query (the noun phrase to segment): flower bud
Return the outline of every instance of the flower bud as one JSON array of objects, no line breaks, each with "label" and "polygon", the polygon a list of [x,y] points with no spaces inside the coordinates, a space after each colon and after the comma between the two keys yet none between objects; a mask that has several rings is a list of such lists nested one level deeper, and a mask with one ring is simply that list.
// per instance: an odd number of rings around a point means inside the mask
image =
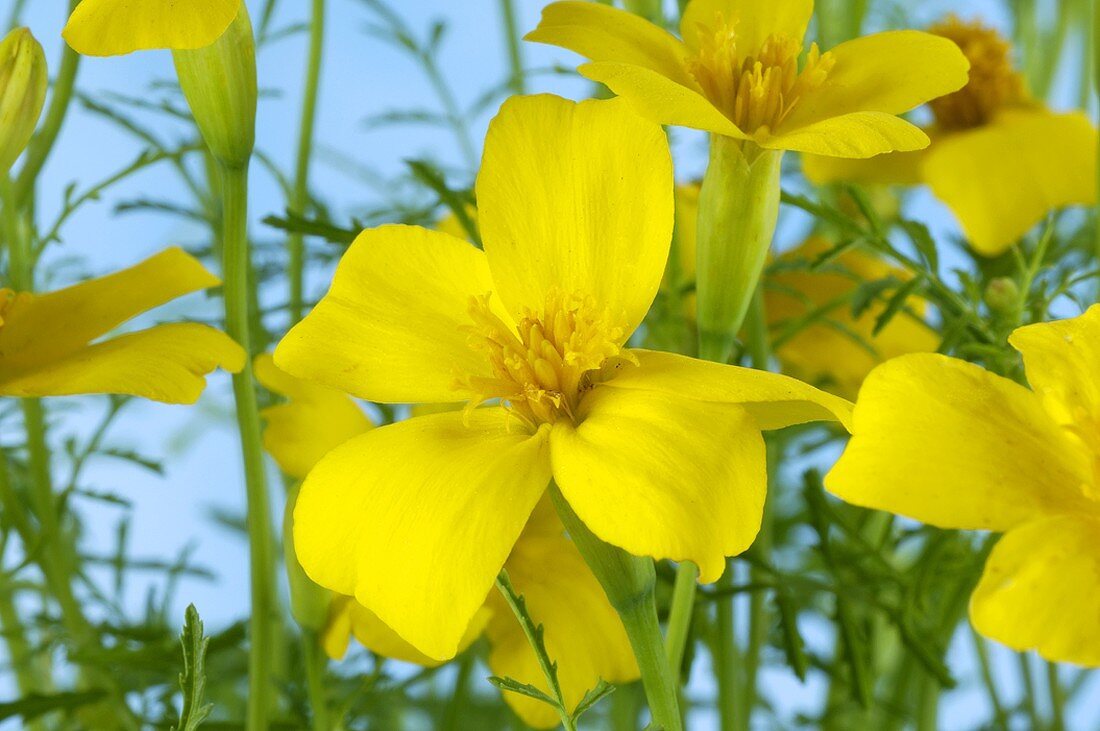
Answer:
[{"label": "flower bud", "polygon": [[47,67],[43,49],[27,28],[15,28],[0,43],[0,172],[6,174],[27,145],[34,131],[45,100],[47,85]]},{"label": "flower bud", "polygon": [[173,56],[180,85],[204,140],[211,152],[222,164],[232,167],[244,167],[251,156],[254,144],[257,97],[257,78],[253,30],[246,6],[242,2],[237,16],[224,33],[212,45],[192,50],[173,50]]},{"label": "flower bud", "polygon": [[1019,305],[1020,293],[1019,287],[1013,279],[1006,277],[998,277],[991,280],[987,286],[984,295],[985,302],[993,313],[1004,314],[1014,312]]},{"label": "flower bud", "polygon": [[697,236],[697,259],[696,286],[700,357],[720,362],[728,360],[763,270],[777,222],[780,193],[780,172],[782,151],[762,149],[753,144],[712,134],[710,160],[700,191]]}]

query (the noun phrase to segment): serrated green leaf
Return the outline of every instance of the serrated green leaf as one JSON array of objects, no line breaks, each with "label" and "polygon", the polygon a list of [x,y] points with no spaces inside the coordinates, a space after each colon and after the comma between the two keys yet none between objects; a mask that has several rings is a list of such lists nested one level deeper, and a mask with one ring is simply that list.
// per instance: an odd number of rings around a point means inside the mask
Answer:
[{"label": "serrated green leaf", "polygon": [[544,692],[533,685],[521,682],[509,677],[491,676],[487,680],[501,690],[512,692],[530,697],[555,707],[557,706],[556,701]]},{"label": "serrated green leaf", "polygon": [[617,687],[599,678],[597,685],[587,691],[572,713],[571,716],[574,721],[578,720],[584,713],[591,709],[603,699],[615,691]]},{"label": "serrated green leaf", "polygon": [[179,677],[183,700],[179,723],[172,731],[196,731],[213,709],[212,704],[203,704],[206,680],[205,669],[205,658],[209,640],[204,635],[203,623],[193,603],[186,610],[184,625],[180,640],[182,645],[184,668]]}]

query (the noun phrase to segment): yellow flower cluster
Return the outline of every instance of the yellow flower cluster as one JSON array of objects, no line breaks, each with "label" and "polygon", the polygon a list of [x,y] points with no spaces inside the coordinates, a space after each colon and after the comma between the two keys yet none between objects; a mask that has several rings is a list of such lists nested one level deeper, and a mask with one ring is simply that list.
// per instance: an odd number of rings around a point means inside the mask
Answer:
[{"label": "yellow flower cluster", "polygon": [[[941,353],[927,302],[913,295],[886,328],[877,327],[883,301],[852,314],[851,295],[862,282],[906,275],[871,252],[852,247],[818,270],[794,265],[827,253],[836,242],[819,230],[794,250],[769,256],[779,199],[780,154],[799,151],[811,182],[925,183],[954,211],[971,246],[988,256],[1008,250],[1052,209],[1096,202],[1096,129],[1083,113],[1055,113],[1029,97],[1006,42],[987,27],[951,18],[928,31],[884,31],[822,50],[803,41],[813,9],[811,0],[690,0],[676,36],[609,3],[551,2],[527,40],[568,48],[589,59],[578,70],[619,97],[578,103],[547,95],[511,97],[489,125],[475,191],[482,248],[446,231],[391,224],[362,232],[339,261],[327,294],[254,368],[261,383],[288,402],[266,409],[265,446],[286,474],[302,482],[290,522],[294,561],[326,594],[324,650],[339,659],[352,635],[374,652],[430,667],[447,661],[484,635],[492,671],[552,692],[517,620],[492,587],[506,569],[560,665],[564,699],[574,707],[597,681],[652,680],[619,602],[570,519],[618,554],[695,566],[702,582],[715,582],[760,531],[768,485],[763,432],[817,421],[836,422],[853,436],[825,483],[842,500],[950,528],[1003,532],[971,601],[972,623],[985,635],[1053,659],[1100,666],[1100,307],[1072,319],[1020,327],[1009,342],[1022,353],[1030,388]],[[0,395],[21,397],[118,392],[181,404],[195,401],[212,369],[246,369],[243,348],[209,326],[180,322],[100,340],[123,321],[172,299],[219,283],[182,250],[171,249],[128,270],[45,295],[0,289]],[[252,33],[241,0],[83,0],[64,31],[74,50],[95,56],[170,47],[204,139],[222,165],[241,170],[251,154],[255,92],[254,57],[232,56]],[[757,285],[783,374],[729,364],[725,342],[702,358],[635,347],[658,290],[691,291],[683,315],[737,334]],[[45,74],[19,34],[0,47],[0,110],[17,94],[17,123],[3,119],[4,163],[24,148],[41,108]],[[677,186],[663,124],[694,128],[711,134],[713,168],[700,190]],[[378,427],[353,400],[438,408]],[[537,728],[558,723],[553,708],[525,696],[505,694],[517,713]],[[923,130],[900,116],[927,103],[933,122]],[[761,249],[745,255],[729,231],[751,231]]]}]

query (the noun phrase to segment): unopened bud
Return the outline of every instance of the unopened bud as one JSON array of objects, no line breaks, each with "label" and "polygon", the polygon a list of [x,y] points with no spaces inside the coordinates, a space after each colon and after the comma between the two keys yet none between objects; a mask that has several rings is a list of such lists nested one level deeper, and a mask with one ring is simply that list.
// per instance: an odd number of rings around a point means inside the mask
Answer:
[{"label": "unopened bud", "polygon": [[1012,312],[1019,306],[1020,291],[1018,286],[1013,279],[1006,277],[997,277],[990,281],[986,288],[984,295],[985,302],[994,313],[1003,314]]},{"label": "unopened bud", "polygon": [[224,33],[211,45],[193,50],[173,50],[173,56],[180,85],[188,102],[197,125],[210,151],[221,163],[233,167],[244,167],[251,156],[254,144],[257,97],[257,78],[253,30],[246,6],[242,2],[237,16]]},{"label": "unopened bud", "polygon": [[27,145],[34,131],[45,100],[47,85],[47,66],[42,47],[27,28],[15,28],[0,43],[0,172],[6,174]]}]

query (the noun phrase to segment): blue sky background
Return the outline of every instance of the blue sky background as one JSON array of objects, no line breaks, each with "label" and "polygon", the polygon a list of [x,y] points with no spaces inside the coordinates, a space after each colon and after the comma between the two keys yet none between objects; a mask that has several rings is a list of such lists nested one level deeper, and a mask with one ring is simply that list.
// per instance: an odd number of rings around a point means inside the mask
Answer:
[{"label": "blue sky background", "polygon": [[[246,614],[248,605],[247,551],[243,542],[210,520],[212,510],[243,515],[244,501],[236,434],[228,417],[232,402],[225,374],[218,374],[196,408],[132,402],[107,435],[108,445],[137,452],[165,463],[164,477],[119,460],[104,458],[91,462],[81,484],[121,496],[134,504],[130,539],[135,557],[173,557],[186,546],[194,548],[193,561],[216,572],[217,581],[183,580],[172,614],[181,617],[186,603],[194,602],[209,626],[220,627]],[[318,155],[312,170],[312,187],[340,221],[378,200],[378,191],[333,161],[334,150],[388,178],[402,173],[405,158],[428,157],[459,166],[463,162],[451,132],[415,124],[366,130],[364,118],[392,110],[438,106],[429,83],[409,56],[363,32],[373,14],[358,0],[330,0],[317,132]],[[73,216],[46,261],[48,289],[87,274],[101,274],[135,262],[171,244],[201,243],[202,232],[174,218],[148,211],[117,215],[115,205],[140,197],[185,201],[187,193],[167,166],[159,166],[128,179]],[[394,4],[410,27],[421,36],[435,19],[445,20],[449,29],[439,57],[448,83],[464,107],[504,80],[508,67],[496,0],[404,0]],[[108,122],[74,105],[40,183],[39,224],[48,226],[59,210],[66,185],[77,180],[79,190],[112,174],[137,156],[143,146]],[[305,33],[295,33],[265,46],[259,54],[260,86],[271,92],[260,101],[257,146],[285,169],[292,169],[306,47]],[[77,89],[96,98],[108,93],[160,97],[153,85],[174,78],[168,52],[147,52],[120,58],[83,60]],[[66,3],[62,0],[32,0],[23,19],[44,45],[53,70],[59,58]],[[284,211],[284,198],[270,176],[258,165],[254,168],[252,197],[253,235],[260,240],[278,240],[279,233],[259,223],[263,216]],[[921,25],[952,10],[1006,27],[1004,8],[992,0],[938,0],[909,11]],[[103,411],[103,400],[94,398],[55,403],[55,444],[68,434],[86,435]],[[79,507],[89,518],[85,545],[91,553],[111,553],[120,510],[83,500]],[[987,715],[984,700],[970,687],[948,695],[943,707],[943,728],[968,728]],[[820,686],[803,687],[786,671],[767,671],[762,686],[793,711],[817,701]],[[674,137],[678,178],[698,177],[706,158],[700,135],[677,130]],[[140,320],[136,325],[182,317],[214,316],[215,311],[202,295],[193,295]],[[541,75],[529,80],[529,91],[548,91],[577,98],[589,93],[588,82],[559,75]],[[955,231],[951,216],[925,194],[916,194],[912,209],[941,235]],[[525,43],[524,58],[531,69],[576,62],[572,53]],[[282,1],[273,26],[277,30],[305,21],[309,3],[299,0]],[[536,25],[542,0],[518,0],[518,26],[525,31]],[[136,575],[126,590],[135,608],[144,603],[150,583]],[[964,677],[973,668],[966,641],[953,654],[953,667]],[[472,124],[472,143],[478,145],[494,107]],[[804,222],[786,211],[783,235],[791,239]],[[323,291],[327,273],[319,273],[311,282],[314,295]],[[145,121],[172,130],[161,115],[139,115]],[[996,663],[1006,676],[1013,660],[1006,652]],[[281,481],[271,479],[276,504],[281,505]],[[13,0],[0,0],[0,17],[6,17]],[[262,4],[248,0],[255,21]]]}]

